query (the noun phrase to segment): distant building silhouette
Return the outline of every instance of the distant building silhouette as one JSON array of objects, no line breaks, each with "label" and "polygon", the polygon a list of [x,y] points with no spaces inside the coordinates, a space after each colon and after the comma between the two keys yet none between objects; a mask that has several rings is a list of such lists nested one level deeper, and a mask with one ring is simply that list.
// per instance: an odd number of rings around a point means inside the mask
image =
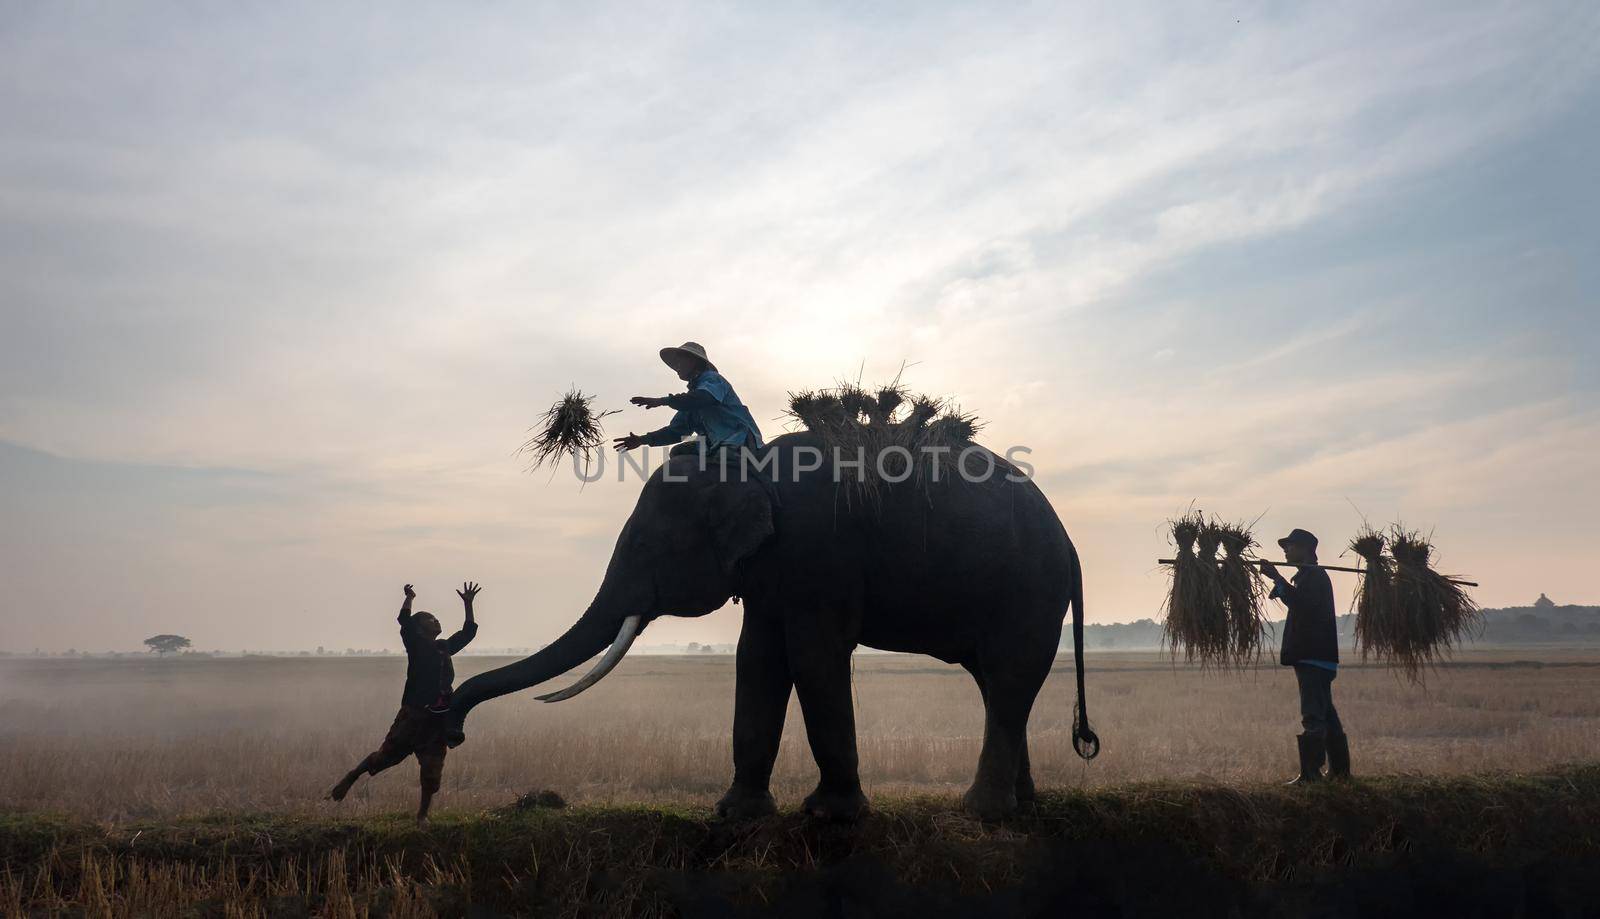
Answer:
[{"label": "distant building silhouette", "polygon": [[1542,591],[1540,595],[1533,605],[1535,609],[1550,609],[1555,607],[1554,602],[1548,598]]}]

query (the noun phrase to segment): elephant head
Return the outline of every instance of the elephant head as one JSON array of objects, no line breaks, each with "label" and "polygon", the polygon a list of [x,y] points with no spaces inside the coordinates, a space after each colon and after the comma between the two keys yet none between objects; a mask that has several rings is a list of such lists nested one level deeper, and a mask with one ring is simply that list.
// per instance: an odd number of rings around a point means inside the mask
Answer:
[{"label": "elephant head", "polygon": [[738,592],[738,568],[774,532],[773,501],[768,486],[753,476],[744,481],[735,467],[725,476],[717,464],[706,465],[692,452],[674,454],[648,478],[634,509],[618,537],[601,586],[586,611],[563,635],[535,654],[517,662],[474,676],[459,687],[452,700],[451,743],[462,740],[461,724],[469,710],[480,702],[546,682],[571,670],[609,646],[607,653],[587,675],[568,689],[538,697],[545,701],[559,701],[576,695],[603,678],[619,662],[644,625],[659,615],[703,616],[717,609]]}]

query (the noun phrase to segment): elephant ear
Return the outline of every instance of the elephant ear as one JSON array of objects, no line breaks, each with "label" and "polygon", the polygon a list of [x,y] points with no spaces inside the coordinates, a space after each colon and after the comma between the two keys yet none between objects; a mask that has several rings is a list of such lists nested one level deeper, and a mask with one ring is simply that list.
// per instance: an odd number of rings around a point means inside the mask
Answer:
[{"label": "elephant ear", "polygon": [[740,561],[754,553],[766,539],[775,533],[772,500],[763,488],[754,483],[727,483],[713,485],[709,506],[710,524],[721,567],[725,573],[732,574]]}]

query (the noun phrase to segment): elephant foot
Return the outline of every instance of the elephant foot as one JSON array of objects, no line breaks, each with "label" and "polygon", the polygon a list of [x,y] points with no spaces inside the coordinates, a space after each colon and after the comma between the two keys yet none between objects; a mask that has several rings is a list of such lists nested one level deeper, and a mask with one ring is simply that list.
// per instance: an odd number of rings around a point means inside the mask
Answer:
[{"label": "elephant foot", "polygon": [[777,810],[775,800],[767,790],[756,791],[743,788],[735,783],[718,802],[715,807],[716,816],[721,819],[734,820],[752,820],[774,815]]},{"label": "elephant foot", "polygon": [[1010,788],[998,790],[975,785],[963,796],[965,810],[971,815],[983,821],[997,821],[1014,813],[1018,809],[1019,803],[1016,793]]},{"label": "elephant foot", "polygon": [[1018,807],[1023,810],[1031,810],[1037,805],[1037,792],[1031,778],[1025,781],[1019,781],[1015,788],[1015,796]]},{"label": "elephant foot", "polygon": [[804,800],[802,807],[804,813],[815,819],[831,822],[853,822],[861,818],[869,809],[868,801],[859,788],[846,792],[826,791],[819,787]]}]

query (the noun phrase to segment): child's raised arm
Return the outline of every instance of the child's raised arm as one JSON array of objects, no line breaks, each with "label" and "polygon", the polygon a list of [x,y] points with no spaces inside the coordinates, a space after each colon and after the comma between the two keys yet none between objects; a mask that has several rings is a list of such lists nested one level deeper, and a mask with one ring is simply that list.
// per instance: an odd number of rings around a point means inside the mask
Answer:
[{"label": "child's raised arm", "polygon": [[412,603],[416,595],[412,584],[405,584],[403,588],[405,598],[403,602],[397,619],[403,629],[408,626],[412,615]]},{"label": "child's raised arm", "polygon": [[447,639],[447,646],[449,653],[454,654],[461,650],[475,637],[477,630],[477,624],[474,617],[474,600],[481,588],[476,582],[465,582],[462,589],[457,591],[463,602],[465,613],[465,621],[462,629]]},{"label": "child's raised arm", "polygon": [[411,606],[416,595],[411,584],[405,584],[404,588],[405,598],[397,618],[403,646],[409,651],[411,647],[414,636],[413,619]]}]

